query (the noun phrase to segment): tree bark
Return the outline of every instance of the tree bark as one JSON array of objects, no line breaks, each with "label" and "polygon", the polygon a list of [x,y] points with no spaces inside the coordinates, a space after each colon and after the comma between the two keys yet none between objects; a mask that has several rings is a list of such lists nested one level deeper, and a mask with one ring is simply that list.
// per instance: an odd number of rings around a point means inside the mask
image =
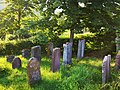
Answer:
[{"label": "tree bark", "polygon": [[74,29],[71,29],[70,32],[70,43],[72,43],[73,45],[74,33]]}]

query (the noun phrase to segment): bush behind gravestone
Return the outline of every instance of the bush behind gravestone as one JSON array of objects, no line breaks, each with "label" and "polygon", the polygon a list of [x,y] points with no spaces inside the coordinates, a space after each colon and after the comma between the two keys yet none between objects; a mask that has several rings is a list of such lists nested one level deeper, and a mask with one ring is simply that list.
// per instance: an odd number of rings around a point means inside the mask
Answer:
[{"label": "bush behind gravestone", "polygon": [[[73,55],[75,56],[77,55],[78,43],[79,40],[84,38],[85,40],[86,38],[85,52],[85,56],[100,57],[102,57],[108,54],[111,54],[112,55],[115,50],[115,45],[114,38],[115,40],[115,35],[112,33],[107,32],[107,33],[98,34],[88,35],[83,35],[80,37],[75,37],[74,40],[72,51],[73,51]],[[48,43],[47,45],[48,41],[48,37],[43,35],[44,34],[36,36],[34,38],[19,40],[21,41],[10,41],[12,42],[8,41],[7,43],[0,43],[0,49],[1,55],[21,54],[21,50],[24,49],[31,49],[31,47],[36,45],[40,45],[42,50],[42,54],[46,54],[46,50]],[[56,39],[52,39],[51,42],[53,42],[54,46],[54,47],[58,47],[61,48],[61,53],[63,53],[63,44],[67,42],[69,42],[69,38],[54,38]],[[40,39],[37,39],[38,38]]]}]

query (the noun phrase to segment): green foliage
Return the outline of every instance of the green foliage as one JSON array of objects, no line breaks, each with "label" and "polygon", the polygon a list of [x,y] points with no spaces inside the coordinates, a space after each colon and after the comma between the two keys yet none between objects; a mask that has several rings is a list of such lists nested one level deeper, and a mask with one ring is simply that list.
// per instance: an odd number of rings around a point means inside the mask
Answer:
[{"label": "green foliage", "polygon": [[[92,32],[98,32],[113,31],[113,28],[119,28],[120,23],[116,21],[118,20],[116,19],[120,19],[119,16],[120,9],[119,1],[117,0],[111,1],[113,0],[108,1],[104,0],[75,0],[60,0],[62,1],[54,0],[48,0],[47,2],[43,0],[41,2],[40,11],[44,11],[40,14],[44,16],[40,21],[39,19],[38,25],[41,21],[41,23],[45,23],[43,27],[45,28],[45,27],[49,29],[50,31],[54,30],[55,27],[57,29],[54,31],[61,32],[66,30],[64,29],[72,30],[76,33],[80,32],[79,33],[83,31],[83,29],[87,29]],[[105,28],[103,31],[102,28]],[[41,24],[40,26],[42,26]]]},{"label": "green foliage", "polygon": [[1,44],[0,51],[1,51],[0,55],[7,55],[16,54],[14,55],[18,54],[21,54],[22,49],[31,49],[32,45],[33,46],[35,45],[30,41],[24,40],[20,40],[22,41],[12,41],[2,42],[1,40],[0,46]]},{"label": "green foliage", "polygon": [[5,4],[6,2],[6,7],[2,10],[0,12],[0,27],[2,31],[0,35],[2,38],[2,34],[8,34],[6,33],[15,34],[19,37],[17,38],[23,38],[24,36],[25,34],[26,36],[26,27],[28,26],[26,22],[27,21],[28,23],[29,19],[32,20],[33,20],[33,16],[35,20],[36,16],[34,13],[36,11],[37,5],[39,6],[39,5],[34,3],[37,3],[36,0],[15,0],[17,1],[13,0],[4,0]]},{"label": "green foliage", "polygon": [[[59,37],[56,37],[55,38],[54,36],[50,38],[46,32],[44,30],[44,32],[40,30],[39,32],[34,32],[34,29],[33,32],[29,33],[29,35],[33,36],[27,39],[16,40],[8,41],[14,38],[15,40],[16,36],[14,35],[10,35],[12,34],[5,36],[9,39],[6,39],[6,41],[0,41],[0,47],[1,55],[14,54],[20,54],[22,49],[28,48],[26,49],[31,49],[32,46],[39,45],[41,46],[42,52],[44,54],[46,53],[46,49],[49,41],[53,42],[55,48],[56,47],[60,47],[61,49],[61,53],[63,53],[63,44],[69,41],[69,34],[68,32]],[[115,45],[114,41],[115,35],[114,37],[114,32],[112,33],[108,32],[106,33],[96,34],[91,33],[81,34],[75,34],[75,36],[72,50],[73,52],[73,56],[76,56],[77,54],[78,46],[78,42],[79,40],[84,38],[85,39],[86,39],[85,51],[85,55],[87,56],[91,56],[100,57],[100,58],[104,56],[105,55],[110,54],[114,54],[115,50]],[[50,39],[53,38],[55,39]],[[107,39],[104,39],[105,38]]]},{"label": "green foliage", "polygon": [[48,43],[48,37],[45,33],[41,32],[38,32],[34,34],[30,39],[32,42],[32,43],[36,44],[45,45]]}]

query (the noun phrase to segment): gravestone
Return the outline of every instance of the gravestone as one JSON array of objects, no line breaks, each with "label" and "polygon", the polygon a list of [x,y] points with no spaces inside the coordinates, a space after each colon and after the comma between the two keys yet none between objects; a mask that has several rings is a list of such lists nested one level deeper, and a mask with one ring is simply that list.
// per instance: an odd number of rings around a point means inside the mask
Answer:
[{"label": "gravestone", "polygon": [[107,68],[106,70],[107,66],[107,56],[105,56],[103,60],[102,67],[102,83],[105,84],[107,80],[107,70],[106,72]]},{"label": "gravestone", "polygon": [[63,44],[64,49],[63,54],[63,65],[66,65],[68,60],[68,55],[67,51],[68,53],[67,44]]},{"label": "gravestone", "polygon": [[110,78],[110,67],[111,55],[108,55],[107,58],[107,82]]},{"label": "gravestone", "polygon": [[72,63],[72,43],[67,43],[68,45],[68,49],[67,47],[68,51],[67,49],[68,56],[67,54],[68,57],[67,64],[71,65]]},{"label": "gravestone", "polygon": [[54,50],[53,48],[52,60],[51,67],[51,71],[54,72],[55,72],[60,69],[60,48],[55,48]]},{"label": "gravestone", "polygon": [[69,64],[70,66],[72,63],[72,43],[68,43],[68,42],[65,44],[63,44],[64,49],[63,54],[63,65]]},{"label": "gravestone", "polygon": [[119,50],[116,56],[115,69],[117,72],[120,68],[120,50]]},{"label": "gravestone", "polygon": [[14,55],[9,55],[5,58],[7,58],[7,62],[10,62],[11,63],[15,57]]},{"label": "gravestone", "polygon": [[22,52],[22,57],[27,58],[30,56],[30,50],[27,49],[23,49]]},{"label": "gravestone", "polygon": [[77,60],[78,60],[84,57],[84,53],[85,45],[85,39],[81,40],[79,40],[78,45]]},{"label": "gravestone", "polygon": [[41,47],[39,46],[35,46],[31,48],[31,57],[33,57],[37,58],[38,61],[41,61]]},{"label": "gravestone", "polygon": [[103,60],[102,67],[102,83],[104,84],[109,81],[110,77],[110,67],[111,55],[107,55],[109,56],[105,56]]},{"label": "gravestone", "polygon": [[51,42],[49,42],[47,50],[47,54],[49,58],[52,58],[53,47],[53,43]]},{"label": "gravestone", "polygon": [[38,58],[33,57],[31,59],[30,57],[27,67],[27,71],[28,79],[28,83],[31,85],[33,85],[36,81],[41,80],[40,66],[40,62],[36,59]]},{"label": "gravestone", "polygon": [[12,63],[12,67],[13,69],[18,68],[22,67],[21,66],[21,59],[18,57],[17,57],[13,59]]}]

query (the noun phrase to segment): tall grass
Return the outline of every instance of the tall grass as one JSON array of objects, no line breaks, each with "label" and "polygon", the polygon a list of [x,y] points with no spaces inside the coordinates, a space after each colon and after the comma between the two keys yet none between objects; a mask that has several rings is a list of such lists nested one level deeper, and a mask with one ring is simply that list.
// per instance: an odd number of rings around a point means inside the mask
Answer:
[{"label": "tall grass", "polygon": [[[107,90],[106,88],[114,88],[114,87],[117,84],[115,83],[117,82],[107,83],[104,87],[101,82],[102,76],[101,70],[102,60],[101,60],[94,58],[87,58],[83,59],[78,62],[76,62],[76,59],[73,59],[73,65],[71,66],[66,66],[66,68],[61,65],[60,71],[59,71],[55,73],[51,72],[50,69],[51,60],[47,58],[42,58],[42,60],[40,68],[42,76],[42,80],[38,82],[34,85],[33,86],[29,86],[28,81],[26,66],[27,66],[28,60],[19,56],[21,58],[22,62],[22,67],[18,69],[12,69],[12,67],[11,63],[7,62],[5,57],[1,57],[0,60],[0,90],[99,90],[103,88],[103,89],[105,88]],[[116,88],[119,88],[119,84],[118,86]],[[120,89],[116,89],[114,90],[118,90]],[[114,86],[110,86],[111,85],[112,85]]]}]

